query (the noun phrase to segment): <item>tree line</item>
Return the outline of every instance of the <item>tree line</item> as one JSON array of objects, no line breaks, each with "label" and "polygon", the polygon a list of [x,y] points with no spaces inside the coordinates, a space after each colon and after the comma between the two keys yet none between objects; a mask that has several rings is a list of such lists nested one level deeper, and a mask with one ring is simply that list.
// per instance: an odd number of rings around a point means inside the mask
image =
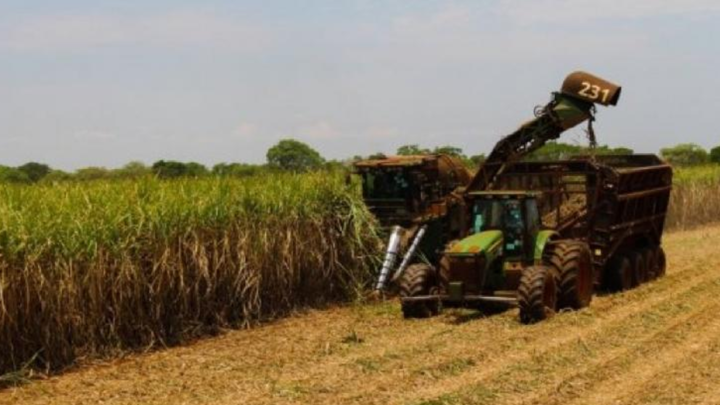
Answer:
[{"label": "tree line", "polygon": [[[244,177],[277,171],[302,172],[316,170],[330,170],[346,168],[356,161],[387,157],[382,152],[366,156],[358,156],[342,161],[324,159],[320,153],[305,143],[292,139],[283,139],[267,151],[265,164],[230,163],[219,163],[209,168],[201,163],[161,160],[149,165],[135,161],[116,169],[110,169],[102,167],[88,167],[79,169],[71,173],[51,168],[48,164],[30,162],[16,167],[0,166],[0,182],[21,183],[55,182],[62,181],[84,181],[104,179],[129,179],[150,176],[165,178],[216,176]],[[624,147],[613,147],[602,145],[592,149],[586,146],[575,145],[553,141],[528,156],[527,160],[560,160],[579,155],[596,154],[632,154],[634,150]],[[707,150],[696,144],[681,144],[660,150],[661,156],[673,165],[686,166],[709,164],[720,164],[720,146]],[[485,160],[485,154],[466,155],[462,148],[449,145],[427,148],[421,147],[417,144],[409,144],[398,147],[395,154],[404,156],[440,153],[456,156],[470,168],[475,168]]]}]

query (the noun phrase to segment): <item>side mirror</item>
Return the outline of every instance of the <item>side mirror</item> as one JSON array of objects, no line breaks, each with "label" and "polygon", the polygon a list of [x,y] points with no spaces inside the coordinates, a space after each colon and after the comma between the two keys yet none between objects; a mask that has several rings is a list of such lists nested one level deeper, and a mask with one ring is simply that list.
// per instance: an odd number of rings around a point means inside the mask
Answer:
[{"label": "side mirror", "polygon": [[580,71],[569,74],[564,81],[560,93],[589,102],[600,104],[606,106],[615,106],[619,100],[622,88],[620,86],[588,73]]}]

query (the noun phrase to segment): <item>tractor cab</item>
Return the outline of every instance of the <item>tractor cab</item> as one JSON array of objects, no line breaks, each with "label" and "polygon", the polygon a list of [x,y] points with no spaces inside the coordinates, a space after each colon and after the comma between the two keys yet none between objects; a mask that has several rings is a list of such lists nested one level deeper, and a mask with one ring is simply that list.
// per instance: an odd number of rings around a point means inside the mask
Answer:
[{"label": "tractor cab", "polygon": [[521,191],[491,191],[470,193],[472,204],[471,222],[473,234],[480,234],[486,231],[500,231],[503,238],[502,247],[506,259],[518,261],[531,261],[534,256],[536,238],[541,226],[537,203],[537,193]]},{"label": "tractor cab", "polygon": [[513,297],[524,269],[537,263],[542,259],[542,253],[545,244],[554,231],[542,230],[537,205],[539,193],[527,191],[511,191],[500,190],[469,193],[467,201],[470,211],[470,232],[467,236],[451,245],[444,253],[444,259],[441,266],[448,282],[449,301],[460,301],[467,298],[467,294],[489,296],[502,294]]}]

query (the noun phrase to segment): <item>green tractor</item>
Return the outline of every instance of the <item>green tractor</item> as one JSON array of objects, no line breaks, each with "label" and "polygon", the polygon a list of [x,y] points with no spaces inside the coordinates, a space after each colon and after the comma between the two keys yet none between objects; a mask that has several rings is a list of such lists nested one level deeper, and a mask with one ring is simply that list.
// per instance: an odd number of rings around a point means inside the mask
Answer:
[{"label": "green tractor", "polygon": [[[521,321],[528,323],[543,319],[558,308],[580,308],[588,305],[592,297],[595,280],[594,267],[604,265],[605,250],[599,249],[601,262],[591,253],[589,225],[594,207],[589,205],[577,212],[576,218],[562,225],[551,226],[543,225],[541,215],[548,214],[548,207],[560,211],[559,197],[568,189],[547,190],[546,186],[533,191],[532,185],[560,185],[551,177],[555,170],[552,166],[547,177],[534,180],[526,173],[519,173],[503,184],[502,180],[526,156],[580,123],[589,122],[587,131],[591,145],[596,144],[592,127],[596,105],[615,106],[621,94],[621,87],[585,72],[574,72],[566,77],[560,92],[554,92],[549,104],[535,109],[535,118],[500,140],[476,173],[463,193],[465,213],[463,224],[463,236],[445,248],[437,266],[417,262],[397,275],[404,317],[426,317],[438,313],[442,306],[498,303],[519,306]],[[603,189],[594,188],[600,183],[593,180],[585,185],[584,199],[598,196]],[[558,165],[560,171],[574,167]],[[583,225],[584,229],[575,230],[574,225]],[[597,244],[603,245],[604,239],[599,238]]]},{"label": "green tractor", "polygon": [[440,312],[440,306],[478,306],[497,303],[519,306],[521,322],[528,323],[544,319],[558,308],[581,308],[587,306],[592,299],[594,284],[592,256],[588,243],[573,239],[563,239],[555,230],[543,229],[537,202],[540,194],[536,192],[516,191],[484,191],[469,194],[472,213],[472,235],[453,243],[445,252],[437,269],[429,265],[420,263],[410,266],[405,272],[400,282],[403,315],[410,318],[431,316]]}]

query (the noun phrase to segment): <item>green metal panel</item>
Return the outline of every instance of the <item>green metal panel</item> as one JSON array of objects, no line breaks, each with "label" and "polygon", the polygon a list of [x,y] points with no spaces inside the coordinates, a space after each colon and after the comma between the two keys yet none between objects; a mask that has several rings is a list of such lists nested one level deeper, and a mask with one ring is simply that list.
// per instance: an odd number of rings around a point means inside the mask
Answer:
[{"label": "green metal panel", "polygon": [[542,260],[543,253],[546,246],[549,241],[553,236],[557,235],[557,232],[552,230],[544,230],[540,231],[536,237],[535,242],[534,259],[537,264],[541,264]]},{"label": "green metal panel", "polygon": [[454,245],[452,247],[448,253],[452,255],[470,255],[485,254],[489,263],[495,256],[496,248],[501,247],[503,239],[503,235],[502,231],[496,230],[490,230],[474,234],[463,239]]},{"label": "green metal panel", "polygon": [[590,118],[590,112],[591,104],[574,98],[559,94],[556,96],[557,104],[553,107],[553,111],[559,120],[560,126],[564,129],[569,129]]}]

